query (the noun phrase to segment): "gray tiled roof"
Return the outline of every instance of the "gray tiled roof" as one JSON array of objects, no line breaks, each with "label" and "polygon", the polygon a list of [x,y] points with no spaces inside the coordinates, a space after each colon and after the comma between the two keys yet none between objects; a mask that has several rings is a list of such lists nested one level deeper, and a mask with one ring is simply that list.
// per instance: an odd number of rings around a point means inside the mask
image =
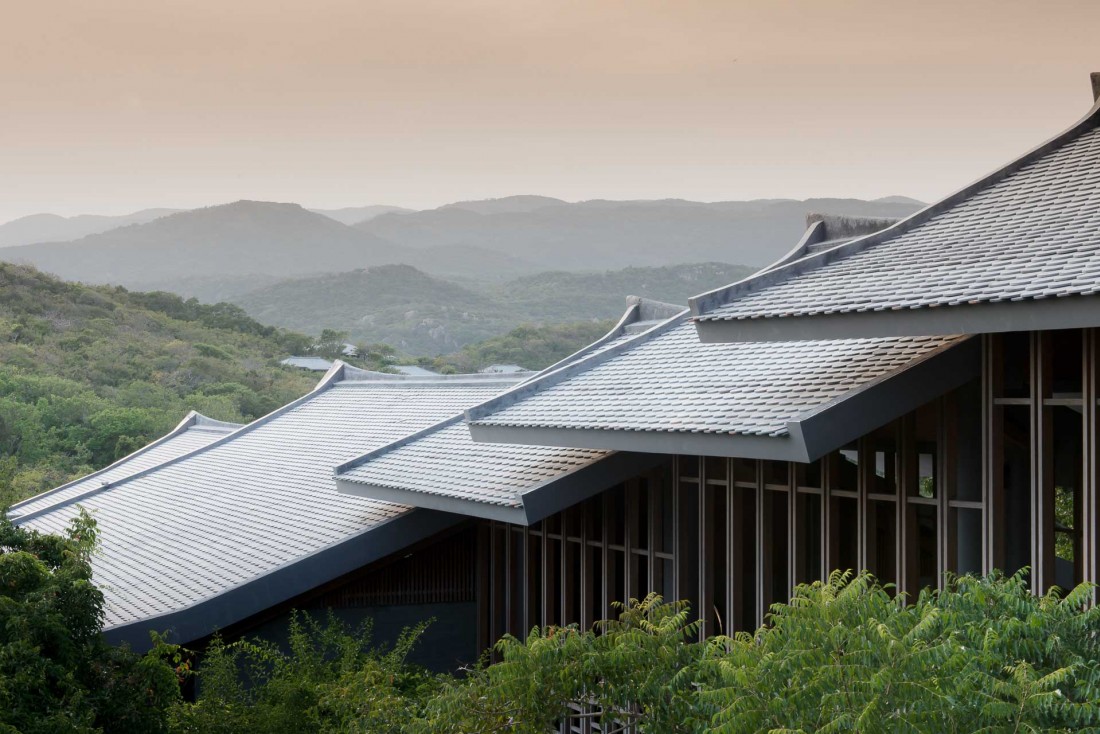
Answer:
[{"label": "gray tiled roof", "polygon": [[[522,504],[522,494],[569,472],[594,463],[608,455],[607,451],[560,447],[475,443],[460,415],[422,433],[358,458],[338,470],[337,478],[343,482],[518,509]],[[631,296],[623,317],[605,336],[539,374],[549,374],[579,360],[590,358],[628,341],[659,323],[658,317],[677,312],[676,306]]]},{"label": "gray tiled roof", "polygon": [[938,307],[1075,297],[1100,293],[1100,127],[1099,106],[1079,124],[1047,144],[953,196],[884,231],[830,249],[692,300],[699,322],[764,319]]},{"label": "gray tiled roof", "polygon": [[337,475],[343,481],[508,507],[520,507],[522,493],[575,469],[598,460],[607,455],[606,451],[500,444],[474,443],[465,423],[457,419],[412,441],[381,452],[374,458]]},{"label": "gray tiled roof", "polygon": [[[100,523],[101,552],[93,560],[94,580],[105,590],[107,629],[183,609],[304,559],[409,512],[409,508],[337,493],[332,481],[332,468],[367,449],[381,446],[433,424],[495,394],[515,381],[500,377],[464,376],[420,378],[372,374],[337,366],[314,392],[206,448],[135,478],[122,481],[80,502]],[[47,532],[61,532],[78,510],[70,503],[28,520],[25,525]]]},{"label": "gray tiled roof", "polygon": [[536,380],[467,412],[474,426],[528,427],[643,432],[732,434],[770,436],[786,436],[789,420],[956,341],[956,337],[854,339],[806,342],[700,344],[694,327],[685,313],[666,324],[566,370],[566,374]]},{"label": "gray tiled roof", "polygon": [[149,469],[202,447],[238,429],[242,425],[213,420],[192,411],[170,432],[160,439],[102,469],[62,486],[13,505],[8,512],[13,517],[41,511],[50,506],[69,501],[90,491],[96,491],[109,484]]}]

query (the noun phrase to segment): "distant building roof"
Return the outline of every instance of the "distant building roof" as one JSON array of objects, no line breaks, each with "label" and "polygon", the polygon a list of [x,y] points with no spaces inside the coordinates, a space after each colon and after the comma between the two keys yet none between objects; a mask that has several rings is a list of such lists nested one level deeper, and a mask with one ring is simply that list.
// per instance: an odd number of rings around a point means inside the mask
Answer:
[{"label": "distant building roof", "polygon": [[455,517],[338,493],[332,483],[332,468],[365,449],[381,446],[438,422],[515,383],[501,376],[440,376],[420,378],[370,373],[337,363],[314,391],[247,426],[141,474],[119,480],[102,489],[18,518],[14,522],[46,532],[61,532],[77,513],[77,499],[99,522],[101,550],[93,559],[94,579],[104,591],[106,602],[105,634],[113,641],[128,641],[136,647],[148,646],[148,629],[173,630],[178,640],[193,640],[342,575],[456,522]]},{"label": "distant building roof", "polygon": [[435,372],[416,365],[390,365],[398,374],[413,376],[433,376],[439,374]]},{"label": "distant building roof", "polygon": [[530,371],[520,365],[510,364],[492,364],[478,371],[482,373],[503,374],[520,373]]},{"label": "distant building roof", "polygon": [[326,372],[333,366],[333,362],[319,357],[303,356],[292,356],[285,359],[281,360],[280,364],[306,370],[322,372]]},{"label": "distant building roof", "polygon": [[204,446],[240,428],[240,424],[217,421],[192,411],[168,434],[104,468],[54,489],[18,503],[9,508],[9,516],[16,517],[38,512],[55,505],[72,501],[89,492],[93,492],[122,479],[130,477]]},{"label": "distant building roof", "polygon": [[1095,326],[1100,312],[1100,107],[1098,103],[1084,119],[1058,136],[975,183],[884,230],[816,251],[727,287],[695,297],[690,303],[704,341],[817,339],[839,337],[993,332],[1007,330]]}]

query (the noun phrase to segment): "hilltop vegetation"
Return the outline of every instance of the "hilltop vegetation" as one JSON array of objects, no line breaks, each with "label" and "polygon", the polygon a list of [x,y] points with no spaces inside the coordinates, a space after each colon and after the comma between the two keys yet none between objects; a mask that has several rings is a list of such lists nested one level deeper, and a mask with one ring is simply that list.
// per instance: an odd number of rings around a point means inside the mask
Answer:
[{"label": "hilltop vegetation", "polygon": [[466,346],[457,352],[431,360],[421,360],[429,367],[444,373],[471,373],[493,364],[516,364],[531,370],[541,370],[567,357],[598,339],[610,330],[615,322],[609,320],[546,325],[541,326],[525,325],[516,328],[504,335]]},{"label": "hilltop vegetation", "polygon": [[[336,275],[285,281],[233,299],[251,315],[264,322],[312,334],[329,327],[348,333],[353,341],[369,340],[389,343],[400,350],[415,355],[443,355],[487,339],[493,339],[521,325],[542,326],[617,319],[624,311],[626,295],[640,295],[683,305],[694,294],[738,280],[750,273],[752,269],[718,262],[645,268],[635,267],[617,271],[578,273],[557,271],[522,277],[501,283],[466,280],[447,280],[429,275],[409,266],[383,266]],[[530,367],[543,363],[542,353],[529,355]],[[491,361],[518,361],[502,357]]]},{"label": "hilltop vegetation", "polygon": [[165,293],[131,293],[120,288],[92,287],[63,282],[30,268],[0,263],[0,458],[0,505],[57,485],[71,477],[105,465],[168,431],[191,408],[218,420],[249,421],[307,392],[317,377],[278,366],[279,357],[310,348],[309,338],[262,325],[230,304],[203,305]]}]

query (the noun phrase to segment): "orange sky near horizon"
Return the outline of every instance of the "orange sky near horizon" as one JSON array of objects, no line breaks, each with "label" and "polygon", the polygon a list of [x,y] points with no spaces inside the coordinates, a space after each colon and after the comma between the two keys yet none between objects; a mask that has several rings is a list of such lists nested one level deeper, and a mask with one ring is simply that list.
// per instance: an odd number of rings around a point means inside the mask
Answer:
[{"label": "orange sky near horizon", "polygon": [[152,206],[193,207],[247,198],[333,207],[380,203],[425,207],[456,200],[533,192],[568,199],[674,197],[707,200],[785,197],[907,195],[929,200],[950,192],[1069,125],[1089,107],[1088,71],[1100,71],[1100,3],[1095,0],[997,1],[794,0],[529,2],[525,0],[313,0],[7,1],[0,34],[0,222],[31,213],[121,213]]}]

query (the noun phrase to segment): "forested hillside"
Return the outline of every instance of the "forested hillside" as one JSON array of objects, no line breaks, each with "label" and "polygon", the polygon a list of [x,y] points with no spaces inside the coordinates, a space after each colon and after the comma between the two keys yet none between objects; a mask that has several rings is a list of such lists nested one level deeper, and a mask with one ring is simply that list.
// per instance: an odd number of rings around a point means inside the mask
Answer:
[{"label": "forested hillside", "polygon": [[277,366],[278,358],[309,347],[310,339],[260,324],[228,304],[205,306],[165,293],[133,293],[120,289],[69,284],[26,267],[0,263],[0,506],[58,484],[75,475],[105,465],[169,430],[191,408],[217,419],[249,421],[310,390],[317,376]]},{"label": "forested hillside", "polygon": [[[452,281],[432,276],[406,265],[376,267],[343,274],[285,281],[232,300],[260,321],[313,334],[326,327],[346,332],[353,341],[385,342],[413,355],[436,355],[449,353],[486,339],[496,338],[521,325],[545,325],[617,319],[623,312],[627,295],[639,295],[684,305],[690,296],[744,278],[752,269],[718,262],[647,268],[637,267],[601,272],[546,272],[501,282],[466,279]],[[532,357],[533,366],[543,361]]]},{"label": "forested hillside", "polygon": [[431,360],[423,360],[427,366],[441,372],[468,373],[477,371],[492,364],[516,364],[531,370],[541,370],[569,356],[603,336],[611,329],[615,322],[609,320],[543,325],[522,325],[503,335],[465,346],[458,352]]}]

